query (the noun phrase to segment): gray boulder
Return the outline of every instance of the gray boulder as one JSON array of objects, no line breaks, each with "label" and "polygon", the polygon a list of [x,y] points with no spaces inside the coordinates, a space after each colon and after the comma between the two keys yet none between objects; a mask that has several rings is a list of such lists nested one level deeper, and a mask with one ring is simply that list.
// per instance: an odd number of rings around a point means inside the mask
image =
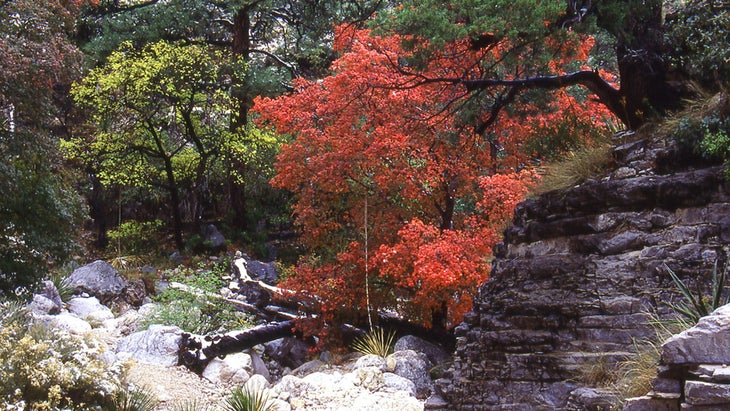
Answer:
[{"label": "gray boulder", "polygon": [[49,299],[56,307],[57,311],[55,308],[51,314],[60,312],[64,308],[64,304],[57,288],[53,282],[49,280],[45,280],[47,281],[43,281],[43,287],[39,294]]},{"label": "gray boulder", "polygon": [[264,282],[271,285],[276,285],[278,281],[278,273],[273,262],[263,262],[255,260],[246,260],[246,268],[250,277],[255,280]]},{"label": "gray boulder", "polygon": [[730,363],[730,323],[730,304],[717,309],[711,315],[701,318],[697,325],[668,339],[662,346],[662,361],[666,364],[726,364]]},{"label": "gray boulder", "polygon": [[69,286],[73,288],[77,294],[87,293],[98,298],[102,304],[106,304],[120,297],[127,286],[127,282],[121,277],[115,268],[105,261],[98,260],[74,270],[67,280]]},{"label": "gray boulder", "polygon": [[40,315],[57,314],[61,311],[54,303],[54,302],[45,296],[40,294],[35,294],[30,304],[30,308],[31,312],[35,315]]},{"label": "gray boulder", "polygon": [[121,339],[119,342],[116,350],[118,358],[131,358],[143,363],[155,365],[168,366],[175,366],[178,362],[178,352],[182,331],[180,328],[172,326],[151,325],[148,330],[135,333]]},{"label": "gray boulder", "polygon": [[392,359],[396,361],[395,368],[393,373],[412,381],[415,385],[417,396],[419,398],[426,398],[434,392],[434,387],[429,372],[432,365],[425,354],[416,352],[412,350],[405,350],[401,351],[397,351],[389,356],[388,359]]},{"label": "gray boulder", "polygon": [[267,356],[283,366],[292,369],[296,369],[306,362],[308,352],[310,347],[304,342],[299,339],[291,337],[280,339],[264,344],[265,349],[264,352]]},{"label": "gray boulder", "polygon": [[382,371],[385,371],[387,368],[386,360],[378,355],[371,354],[367,354],[362,356],[358,358],[353,367],[353,369],[357,369],[365,367],[373,367],[377,368]]},{"label": "gray boulder", "polygon": [[201,230],[202,242],[202,247],[207,250],[215,252],[223,251],[226,247],[226,241],[224,236],[220,232],[215,225],[211,224],[204,225]]},{"label": "gray boulder", "polygon": [[417,352],[424,353],[432,364],[437,365],[442,364],[451,360],[451,356],[444,348],[420,338],[412,335],[407,335],[397,340],[394,347],[394,351],[412,350]]}]

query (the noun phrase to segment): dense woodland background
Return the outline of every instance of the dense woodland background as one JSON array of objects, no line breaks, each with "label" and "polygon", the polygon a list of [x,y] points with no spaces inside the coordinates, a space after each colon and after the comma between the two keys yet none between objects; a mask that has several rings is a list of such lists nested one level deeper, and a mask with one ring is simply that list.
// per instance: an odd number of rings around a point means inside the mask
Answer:
[{"label": "dense woodland background", "polygon": [[[30,1],[0,0],[0,288],[5,296],[24,296],[52,269],[96,256],[121,259],[132,265],[158,264],[176,250],[185,256],[208,251],[202,229],[212,222],[223,231],[231,250],[241,248],[261,259],[278,259],[286,278],[282,285],[310,299],[313,311],[322,314],[300,326],[305,332],[325,335],[341,322],[365,325],[371,313],[395,312],[429,327],[452,328],[470,307],[477,286],[489,277],[491,251],[518,201],[551,178],[560,159],[610,145],[610,135],[621,129],[635,130],[665,121],[706,96],[725,90],[730,69],[730,5],[715,0],[574,0],[550,2],[486,0],[423,1],[231,0],[42,0]],[[678,122],[671,135],[704,156],[726,158],[730,152],[728,111],[710,109]],[[591,164],[610,166],[610,157]]]}]

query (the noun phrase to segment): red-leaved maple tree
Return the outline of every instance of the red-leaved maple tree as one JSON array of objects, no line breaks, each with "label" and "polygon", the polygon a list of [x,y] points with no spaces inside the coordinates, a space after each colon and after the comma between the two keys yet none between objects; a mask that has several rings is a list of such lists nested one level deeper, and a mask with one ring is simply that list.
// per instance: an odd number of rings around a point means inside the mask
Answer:
[{"label": "red-leaved maple tree", "polygon": [[[468,107],[469,91],[459,85],[419,81],[406,66],[416,64],[432,77],[464,76],[479,69],[481,60],[499,58],[500,48],[473,49],[468,41],[454,43],[427,62],[414,62],[401,44],[408,39],[398,36],[376,36],[367,30],[340,28],[334,44],[342,56],[332,64],[332,75],[317,82],[295,80],[295,92],[275,99],[260,98],[254,103],[259,123],[274,126],[278,132],[293,135],[293,140],[282,149],[276,165],[277,175],[271,183],[295,193],[294,213],[309,254],[300,261],[296,273],[284,284],[312,302],[320,315],[303,328],[311,332],[328,333],[329,326],[344,322],[364,324],[368,309],[393,312],[426,326],[443,327],[457,324],[469,308],[478,285],[489,277],[491,249],[500,239],[500,232],[537,177],[532,170],[536,153],[535,144],[557,124],[574,134],[599,126],[608,114],[602,106],[589,101],[579,102],[565,91],[532,102],[515,102],[514,110],[501,113],[488,130],[475,130],[473,119],[489,116],[483,107]],[[587,37],[580,42],[555,44],[554,71],[587,58],[592,42]]]}]

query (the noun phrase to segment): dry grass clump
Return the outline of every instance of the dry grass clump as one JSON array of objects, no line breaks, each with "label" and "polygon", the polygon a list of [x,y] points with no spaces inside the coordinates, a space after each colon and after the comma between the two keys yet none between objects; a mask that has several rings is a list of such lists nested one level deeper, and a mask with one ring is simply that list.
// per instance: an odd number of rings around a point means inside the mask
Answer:
[{"label": "dry grass clump", "polygon": [[562,190],[576,185],[585,180],[599,176],[609,170],[613,164],[612,149],[612,145],[607,141],[599,141],[569,153],[562,159],[543,167],[543,177],[541,182],[536,189],[537,193],[542,193],[555,190]]}]

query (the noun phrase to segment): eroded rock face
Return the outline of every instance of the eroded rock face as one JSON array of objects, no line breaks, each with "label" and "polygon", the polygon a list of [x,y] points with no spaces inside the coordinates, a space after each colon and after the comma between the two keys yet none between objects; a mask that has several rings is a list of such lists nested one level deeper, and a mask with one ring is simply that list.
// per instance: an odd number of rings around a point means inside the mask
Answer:
[{"label": "eroded rock face", "polygon": [[[694,289],[696,283],[708,284],[715,260],[726,260],[726,247],[730,241],[730,196],[720,166],[693,169],[672,167],[681,156],[675,149],[640,139],[618,147],[613,153],[620,171],[562,192],[550,192],[518,206],[512,226],[506,230],[504,243],[497,246],[491,279],[481,286],[473,310],[456,329],[457,347],[453,365],[437,386],[454,410],[520,409],[541,410],[566,409],[569,399],[589,398],[593,402],[600,400],[576,390],[592,384],[580,376],[580,370],[600,359],[610,364],[623,358],[633,350],[632,341],[654,335],[645,312],[655,310],[662,316],[672,311],[665,303],[678,298],[671,278],[660,269],[664,262]],[[570,404],[580,409],[586,404]]]}]

